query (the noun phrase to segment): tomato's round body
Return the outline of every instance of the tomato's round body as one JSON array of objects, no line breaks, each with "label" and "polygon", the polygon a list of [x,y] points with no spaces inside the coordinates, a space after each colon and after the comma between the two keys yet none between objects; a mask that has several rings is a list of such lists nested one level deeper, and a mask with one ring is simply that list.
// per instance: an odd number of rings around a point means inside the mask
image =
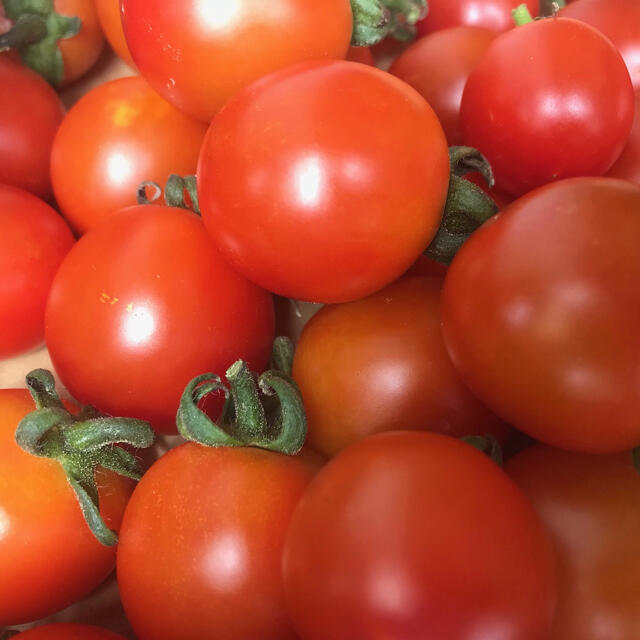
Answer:
[{"label": "tomato's round body", "polygon": [[186,210],[152,205],[131,207],[116,214],[81,239],[63,262],[53,283],[46,311],[46,340],[53,363],[62,382],[79,401],[92,404],[108,414],[141,418],[150,421],[156,429],[175,433],[175,416],[184,387],[194,376],[207,372],[223,375],[228,367],[239,358],[245,359],[254,370],[260,370],[267,362],[273,337],[274,315],[271,296],[232,271],[215,250],[199,218]]},{"label": "tomato's round body", "polygon": [[163,187],[170,174],[187,175],[195,173],[198,155],[207,128],[201,123],[181,113],[161,98],[139,76],[114,80],[98,86],[85,95],[70,111],[55,137],[51,158],[51,178],[57,202],[64,216],[78,233],[83,233],[119,209],[136,203],[137,188],[143,181],[154,181]]},{"label": "tomato's round body", "polygon": [[624,147],[632,125],[634,110],[633,88],[624,62],[612,43],[594,28],[575,20],[550,18],[523,25],[497,38],[471,74],[464,90],[461,107],[462,135],[465,143],[480,150],[489,160],[494,171],[497,186],[515,195],[521,195],[548,182],[569,177],[602,175],[612,166]]},{"label": "tomato's round body", "polygon": [[133,67],[134,64],[125,39],[121,17],[120,4],[120,0],[95,0],[96,10],[100,24],[109,43],[112,48],[119,57]]},{"label": "tomato's round body", "polygon": [[210,640],[245,640],[250,637],[265,640],[291,640],[295,638],[284,608],[281,569],[282,546],[293,509],[316,470],[315,460],[301,456],[291,457],[256,449],[208,448],[190,443],[172,450],[154,464],[137,487],[124,519],[118,551],[118,582],[125,610],[139,640]]},{"label": "tomato's round body", "polygon": [[343,59],[349,47],[352,30],[352,14],[349,0],[238,0],[231,2],[203,2],[196,0],[168,3],[164,0],[121,0],[125,36],[132,56],[141,73],[160,95],[183,111],[208,122],[234,93],[266,74],[297,62],[326,58]]},{"label": "tomato's round body", "polygon": [[[15,442],[15,432],[20,420],[36,407],[27,390],[5,390],[0,390],[0,575],[0,625],[9,626],[33,621],[63,609],[86,595],[103,581],[112,570],[115,562],[115,549],[101,545],[88,528],[75,495],[59,463],[50,459],[35,457],[20,449]],[[96,479],[99,489],[101,514],[109,527],[117,530],[134,483],[111,472],[99,471]]]},{"label": "tomato's round body", "polygon": [[346,61],[304,63],[272,74],[236,95],[213,121],[204,142],[198,166],[200,204],[206,226],[223,255],[245,276],[267,289],[294,299],[318,302],[340,302],[359,298],[378,290],[404,273],[431,241],[440,222],[449,179],[449,160],[445,136],[434,112],[417,92],[400,80],[373,67]]},{"label": "tomato's round body", "polygon": [[381,637],[406,640],[470,640],[478,638],[513,640],[541,640],[550,628],[555,599],[554,561],[550,542],[527,499],[492,460],[462,442],[441,435],[415,432],[397,432],[374,435],[349,446],[323,468],[308,488],[295,511],[285,544],[284,561],[285,596],[294,625],[303,640],[370,640]]},{"label": "tomato's round body", "polygon": [[635,104],[635,112],[634,121],[630,135],[620,157],[618,159],[608,172],[606,176],[627,180],[640,186],[640,93],[636,93]]},{"label": "tomato's round body", "polygon": [[17,635],[18,640],[126,640],[123,636],[101,628],[89,625],[68,623],[69,624],[62,623],[58,624],[50,624],[34,628]]},{"label": "tomato's round body", "polygon": [[636,247],[640,232],[640,187],[618,180],[603,178],[579,178],[548,185],[522,197],[472,235],[450,265],[443,292],[442,311],[445,341],[459,373],[478,397],[509,423],[541,441],[567,449],[597,453],[621,451],[640,444],[640,380],[637,375],[640,335],[637,330],[640,322],[640,255]]}]

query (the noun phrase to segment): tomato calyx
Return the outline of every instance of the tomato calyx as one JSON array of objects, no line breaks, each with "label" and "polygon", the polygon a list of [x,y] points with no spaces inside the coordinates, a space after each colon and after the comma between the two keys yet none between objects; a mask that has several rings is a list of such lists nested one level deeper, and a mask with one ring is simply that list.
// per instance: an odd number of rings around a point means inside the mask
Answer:
[{"label": "tomato calyx", "polygon": [[512,15],[514,22],[516,26],[522,26],[529,23],[533,22],[533,18],[530,13],[528,7],[524,3],[519,5],[519,6],[512,10]]},{"label": "tomato calyx", "polygon": [[[197,188],[197,177],[193,175],[183,177],[175,174],[171,174],[168,179],[164,189],[164,199],[166,206],[182,208],[189,210],[201,216],[198,199]],[[152,181],[145,181],[138,186],[137,193],[137,203],[143,205],[156,203],[163,192],[163,189],[156,183]],[[154,192],[150,196],[146,193],[149,187]]]},{"label": "tomato calyx", "polygon": [[462,441],[485,454],[495,462],[499,466],[503,466],[504,458],[502,448],[499,442],[493,435],[487,434],[488,435],[481,436],[477,435],[465,436],[461,438]]},{"label": "tomato calyx", "polygon": [[140,449],[149,447],[154,441],[154,433],[149,423],[137,419],[106,416],[90,406],[85,407],[76,415],[71,414],[63,405],[55,388],[55,382],[51,373],[43,369],[37,369],[26,375],[26,383],[37,409],[24,417],[18,425],[15,436],[17,444],[24,450],[32,455],[56,460],[64,470],[68,481],[75,493],[87,525],[100,543],[106,546],[114,546],[118,539],[116,534],[107,527],[99,512],[99,499],[95,473],[98,466],[137,481],[143,476],[135,457],[119,445],[125,444]]},{"label": "tomato calyx", "polygon": [[295,346],[290,338],[283,336],[278,336],[274,341],[269,365],[270,369],[279,371],[290,377],[292,376],[293,363],[295,351]]},{"label": "tomato calyx", "polygon": [[409,40],[415,36],[415,24],[427,15],[427,0],[351,0],[354,27],[352,37],[352,46],[371,46],[390,36],[400,40]]}]

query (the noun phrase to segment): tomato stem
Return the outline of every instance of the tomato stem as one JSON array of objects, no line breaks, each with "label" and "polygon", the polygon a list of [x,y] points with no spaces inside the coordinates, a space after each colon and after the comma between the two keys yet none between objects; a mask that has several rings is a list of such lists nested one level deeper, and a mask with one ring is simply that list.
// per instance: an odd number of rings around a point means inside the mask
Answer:
[{"label": "tomato stem", "polygon": [[552,16],[556,16],[559,10],[567,5],[565,0],[540,0],[539,15],[545,17]]},{"label": "tomato stem", "polygon": [[19,17],[18,19],[10,30],[0,35],[0,52],[4,52],[11,49],[15,49],[40,42],[47,34],[47,28],[45,20],[41,17],[33,14],[27,14]]},{"label": "tomato stem", "polygon": [[352,46],[372,46],[390,35],[401,40],[411,39],[415,34],[414,24],[426,15],[427,7],[427,0],[350,0],[352,9],[354,28],[353,26]]},{"label": "tomato stem", "polygon": [[[197,181],[194,175],[183,177],[173,174],[168,177],[164,193],[165,203],[170,206],[182,208],[190,210],[200,215],[199,203],[197,192]],[[185,191],[188,195],[190,200],[190,205],[185,198]]]},{"label": "tomato stem", "polygon": [[523,3],[516,8],[512,11],[512,15],[514,22],[516,26],[521,26],[534,21],[528,9],[527,5]]},{"label": "tomato stem", "polygon": [[280,336],[274,340],[270,362],[270,369],[280,371],[288,376],[292,376],[293,360],[295,351],[295,347],[292,340],[285,336]]},{"label": "tomato stem", "polygon": [[[145,205],[157,203],[162,194],[162,188],[156,182],[150,181],[145,181],[138,186],[136,192],[136,199],[138,204]],[[152,189],[152,193],[150,197],[148,194],[148,189]]]},{"label": "tomato stem", "polygon": [[489,162],[485,156],[475,148],[463,146],[451,146],[449,150],[451,172],[458,177],[462,177],[471,172],[479,172],[482,176],[489,188],[493,188],[495,181],[493,171]]}]

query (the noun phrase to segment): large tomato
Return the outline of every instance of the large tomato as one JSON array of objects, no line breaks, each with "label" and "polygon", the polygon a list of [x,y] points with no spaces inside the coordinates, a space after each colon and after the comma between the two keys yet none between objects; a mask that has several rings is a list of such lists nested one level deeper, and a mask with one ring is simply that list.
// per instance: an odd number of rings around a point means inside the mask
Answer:
[{"label": "large tomato", "polygon": [[349,0],[236,0],[229,2],[203,2],[199,0],[184,0],[178,3],[168,3],[164,0],[121,0],[125,36],[132,56],[141,73],[160,95],[182,110],[207,122],[234,93],[268,73],[297,62],[325,58],[345,58],[352,34],[352,14]]},{"label": "large tomato", "polygon": [[640,185],[640,93],[636,93],[635,106],[635,113],[633,126],[625,147],[618,159],[608,172],[607,176],[624,179],[634,183]]},{"label": "large tomato", "polygon": [[322,469],[306,491],[294,513],[284,550],[285,596],[295,628],[303,640],[375,640],[382,637],[397,640],[471,640],[479,639],[536,640],[547,637],[555,604],[554,558],[549,540],[527,499],[492,460],[460,441],[440,435],[417,432],[391,432],[368,437],[348,447]]},{"label": "large tomato", "polygon": [[93,626],[80,624],[49,624],[28,630],[18,634],[17,640],[126,640],[123,636],[101,628]]},{"label": "large tomato", "polygon": [[317,302],[340,302],[359,298],[376,291],[403,274],[429,244],[439,226],[449,181],[449,160],[445,136],[435,114],[424,99],[409,85],[378,69],[351,61],[304,63],[267,76],[235,96],[213,121],[202,148],[198,168],[200,204],[207,229],[223,254],[242,274],[265,288],[288,297]]},{"label": "large tomato", "polygon": [[640,288],[640,256],[637,247],[640,236],[640,187],[610,178],[578,178],[550,184],[522,197],[472,235],[455,258],[445,280],[442,309],[445,342],[462,378],[475,394],[507,422],[546,443],[572,450],[605,453],[628,449],[640,443],[640,384],[637,355],[640,351]]}]

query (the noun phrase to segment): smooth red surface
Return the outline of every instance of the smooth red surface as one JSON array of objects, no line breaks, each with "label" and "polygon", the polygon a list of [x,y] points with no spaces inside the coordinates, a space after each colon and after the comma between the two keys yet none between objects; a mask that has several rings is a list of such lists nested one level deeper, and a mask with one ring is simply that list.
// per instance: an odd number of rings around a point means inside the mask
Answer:
[{"label": "smooth red surface", "polygon": [[95,0],[95,4],[100,24],[107,39],[110,45],[117,55],[131,66],[134,66],[133,60],[130,53],[125,39],[121,17],[119,0]]},{"label": "smooth red surface", "polygon": [[555,603],[555,568],[551,545],[535,513],[523,494],[492,460],[457,439],[423,432],[382,433],[357,442],[332,459],[313,480],[295,511],[286,540],[283,565],[286,601],[296,630],[303,640],[373,640],[378,638],[428,640],[540,640],[548,635]]},{"label": "smooth red surface", "polygon": [[640,291],[636,285],[640,275],[640,255],[636,244],[640,234],[640,186],[608,178],[577,178],[545,186],[521,198],[471,236],[449,268],[443,292],[442,313],[445,342],[459,373],[475,394],[507,422],[545,443],[582,452],[605,453],[626,450],[640,443],[640,384],[637,355],[640,351]]},{"label": "smooth red surface", "polygon": [[123,636],[94,626],[78,624],[49,624],[22,632],[17,636],[18,640],[126,640]]},{"label": "smooth red surface", "polygon": [[372,67],[349,61],[304,63],[267,76],[233,98],[213,121],[203,145],[198,167],[200,205],[207,228],[225,258],[244,275],[265,288],[290,298],[318,302],[340,302],[356,299],[376,291],[403,274],[431,241],[439,225],[448,186],[449,162],[445,135],[432,109],[417,92],[399,79]]},{"label": "smooth red surface", "polygon": [[618,159],[608,172],[606,176],[627,180],[640,186],[640,94],[636,93],[635,104],[635,113],[634,120],[631,132],[623,151]]}]

